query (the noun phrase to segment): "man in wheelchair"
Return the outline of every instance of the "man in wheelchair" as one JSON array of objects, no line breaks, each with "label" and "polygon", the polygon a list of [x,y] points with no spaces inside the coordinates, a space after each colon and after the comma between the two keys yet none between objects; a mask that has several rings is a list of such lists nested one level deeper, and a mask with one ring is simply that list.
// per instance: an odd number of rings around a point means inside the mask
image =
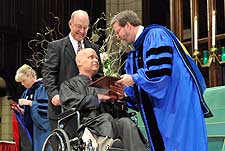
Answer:
[{"label": "man in wheelchair", "polygon": [[86,48],[81,50],[80,50],[76,57],[76,63],[79,70],[80,74],[66,81],[61,85],[60,90],[60,98],[62,107],[67,110],[74,108],[79,111],[81,116],[81,124],[77,130],[80,138],[81,136],[84,141],[92,140],[93,149],[101,151],[105,151],[108,146],[112,148],[120,148],[121,150],[134,151],[143,151],[147,150],[145,144],[145,140],[138,129],[137,125],[127,116],[126,102],[121,101],[124,99],[123,86],[118,85],[114,85],[110,86],[110,90],[98,88],[88,86],[92,81],[92,77],[98,72],[99,66],[98,58],[94,50],[90,48]]}]

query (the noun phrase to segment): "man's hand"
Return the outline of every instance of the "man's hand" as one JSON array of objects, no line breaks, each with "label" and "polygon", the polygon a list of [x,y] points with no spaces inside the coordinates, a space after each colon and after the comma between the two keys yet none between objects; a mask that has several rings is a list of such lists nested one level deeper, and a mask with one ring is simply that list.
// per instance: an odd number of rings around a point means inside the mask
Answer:
[{"label": "man's hand", "polygon": [[107,94],[97,94],[97,96],[99,100],[104,102],[110,99],[110,96]]},{"label": "man's hand", "polygon": [[135,83],[132,78],[131,75],[125,74],[126,75],[121,75],[120,77],[121,79],[117,81],[116,80],[116,84],[127,86],[131,86],[131,85],[135,84]]},{"label": "man's hand", "polygon": [[52,99],[51,101],[54,106],[58,106],[61,105],[59,95],[55,95]]},{"label": "man's hand", "polygon": [[99,100],[103,101],[107,101],[108,100],[113,101],[122,100],[124,97],[124,93],[123,86],[119,84],[114,84],[116,85],[110,85],[110,91],[109,89],[108,93],[104,94],[97,94]]},{"label": "man's hand", "polygon": [[125,86],[118,84],[114,84],[116,85],[110,85],[110,90],[112,90],[108,93],[110,94],[111,91],[111,94],[112,95],[116,96],[117,99],[115,100],[122,100],[124,97],[124,89],[123,91],[124,87]]},{"label": "man's hand", "polygon": [[99,100],[105,102],[109,100],[111,101],[115,101],[118,100],[118,96],[117,95],[115,92],[109,91],[109,93],[105,94],[97,94]]},{"label": "man's hand", "polygon": [[13,102],[9,105],[11,105],[11,109],[16,110],[14,111],[21,112],[23,115],[24,113],[24,109],[19,106],[20,105],[14,102]]}]

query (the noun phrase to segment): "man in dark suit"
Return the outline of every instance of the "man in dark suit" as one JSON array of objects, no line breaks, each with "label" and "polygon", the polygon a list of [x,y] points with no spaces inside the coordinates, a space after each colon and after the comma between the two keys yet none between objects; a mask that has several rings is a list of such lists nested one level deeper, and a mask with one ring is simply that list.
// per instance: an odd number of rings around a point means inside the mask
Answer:
[{"label": "man in dark suit", "polygon": [[[97,45],[89,41],[86,37],[88,31],[89,23],[89,18],[88,13],[82,10],[78,10],[71,13],[71,18],[68,24],[69,24],[70,32],[68,36],[66,37],[49,43],[46,56],[44,65],[42,71],[43,81],[47,91],[49,98],[49,102],[48,115],[50,123],[51,131],[57,127],[57,116],[61,111],[61,107],[60,103],[59,92],[60,84],[64,81],[73,77],[79,73],[77,66],[74,60],[75,57],[80,48],[93,48],[96,52],[100,60],[100,56]],[[101,74],[103,73],[102,68],[102,64],[98,73]]]}]

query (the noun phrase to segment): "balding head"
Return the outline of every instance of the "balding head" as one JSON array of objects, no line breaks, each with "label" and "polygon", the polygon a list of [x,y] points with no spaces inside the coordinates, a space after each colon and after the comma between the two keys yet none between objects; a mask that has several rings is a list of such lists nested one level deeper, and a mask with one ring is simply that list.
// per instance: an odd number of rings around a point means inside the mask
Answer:
[{"label": "balding head", "polygon": [[80,41],[84,40],[85,36],[86,37],[89,27],[89,17],[87,13],[88,12],[86,12],[82,10],[78,10],[74,11],[71,15],[71,18],[69,22],[69,24],[70,32],[72,36],[76,41]]},{"label": "balding head", "polygon": [[89,17],[87,12],[82,10],[78,10],[74,11],[71,15],[71,19],[73,22],[73,20],[77,18],[75,17],[86,18],[88,21],[89,19]]},{"label": "balding head", "polygon": [[79,70],[80,74],[83,74],[87,76],[91,77],[98,72],[99,68],[98,56],[97,55],[95,51],[91,48],[84,48],[86,49],[81,49],[76,56],[76,63]]}]

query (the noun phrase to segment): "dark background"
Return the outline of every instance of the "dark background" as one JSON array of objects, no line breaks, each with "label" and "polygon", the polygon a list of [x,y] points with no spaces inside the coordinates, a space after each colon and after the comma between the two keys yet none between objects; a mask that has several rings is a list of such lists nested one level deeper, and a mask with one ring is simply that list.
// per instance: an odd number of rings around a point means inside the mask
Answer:
[{"label": "dark background", "polygon": [[[56,16],[60,18],[60,32],[65,36],[69,33],[68,22],[70,18],[71,13],[75,10],[82,9],[88,12],[90,19],[91,24],[96,21],[99,16],[101,16],[102,12],[105,12],[105,0],[98,0],[97,3],[92,0],[1,0],[0,3],[0,76],[6,81],[7,89],[7,95],[12,96],[14,100],[18,99],[20,97],[22,88],[19,84],[15,82],[14,78],[16,70],[24,63],[30,64],[29,59],[32,53],[32,50],[28,48],[28,42],[36,37],[36,32],[43,33],[46,31],[46,26],[51,26],[52,16],[48,13],[52,12]],[[101,26],[105,26],[104,22]]]}]

